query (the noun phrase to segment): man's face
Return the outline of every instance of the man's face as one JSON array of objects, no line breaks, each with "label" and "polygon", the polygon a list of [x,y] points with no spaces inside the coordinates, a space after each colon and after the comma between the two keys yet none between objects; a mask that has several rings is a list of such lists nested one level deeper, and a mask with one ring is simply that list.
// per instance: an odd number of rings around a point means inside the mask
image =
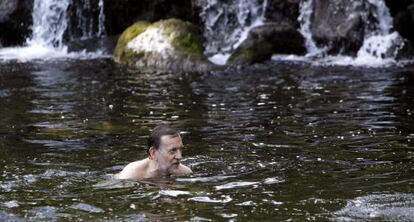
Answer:
[{"label": "man's face", "polygon": [[180,163],[180,161],[182,157],[182,151],[183,145],[182,140],[180,136],[175,136],[175,137],[167,135],[160,137],[160,143],[159,148],[156,152],[157,160],[159,165],[159,169],[170,173],[177,169]]}]

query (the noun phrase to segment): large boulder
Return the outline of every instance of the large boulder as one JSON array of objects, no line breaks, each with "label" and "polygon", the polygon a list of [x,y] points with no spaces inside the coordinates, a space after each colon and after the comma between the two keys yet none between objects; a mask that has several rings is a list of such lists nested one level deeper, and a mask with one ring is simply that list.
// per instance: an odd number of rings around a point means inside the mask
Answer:
[{"label": "large boulder", "polygon": [[134,67],[143,71],[158,71],[162,72],[175,71],[204,71],[210,69],[212,65],[208,62],[203,53],[202,41],[200,36],[196,27],[190,23],[177,19],[160,20],[155,23],[141,22],[137,22],[124,31],[119,39],[114,52],[114,60],[119,63]]},{"label": "large boulder", "polygon": [[328,47],[330,53],[337,53],[341,51],[343,53],[352,54],[356,53],[363,43],[364,39],[364,32],[370,29],[370,27],[365,27],[368,22],[363,20],[369,20],[368,15],[369,15],[366,2],[365,0],[358,1],[340,0],[333,1],[319,0],[315,0],[314,11],[311,24],[311,32],[314,40],[319,47]]},{"label": "large boulder", "polygon": [[23,0],[0,0],[0,45],[5,46],[11,46],[18,45],[22,44],[31,33],[32,15],[33,1]]},{"label": "large boulder", "polygon": [[278,23],[268,23],[254,28],[249,32],[248,36],[238,48],[234,52],[228,60],[228,64],[233,65],[237,65],[250,64],[262,62],[270,59],[273,54],[293,54],[302,55],[306,52],[306,48],[304,46],[304,38],[292,24],[284,22]]}]

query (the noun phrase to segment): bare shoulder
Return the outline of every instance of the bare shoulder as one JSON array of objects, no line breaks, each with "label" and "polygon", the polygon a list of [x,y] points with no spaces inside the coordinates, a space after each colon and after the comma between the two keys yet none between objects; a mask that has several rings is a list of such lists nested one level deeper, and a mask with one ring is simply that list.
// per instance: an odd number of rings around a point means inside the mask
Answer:
[{"label": "bare shoulder", "polygon": [[145,173],[146,163],[147,160],[145,159],[141,160],[132,162],[125,166],[123,170],[119,173],[115,175],[115,178],[118,179],[139,179],[143,177],[143,173]]}]

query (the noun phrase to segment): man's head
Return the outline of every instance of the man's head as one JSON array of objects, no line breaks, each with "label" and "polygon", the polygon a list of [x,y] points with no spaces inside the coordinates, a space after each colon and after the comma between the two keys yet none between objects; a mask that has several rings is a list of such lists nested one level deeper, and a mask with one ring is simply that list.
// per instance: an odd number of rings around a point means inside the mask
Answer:
[{"label": "man's head", "polygon": [[157,162],[160,169],[161,170],[169,172],[179,167],[180,161],[182,157],[182,152],[183,144],[181,138],[179,134],[175,128],[168,125],[159,125],[153,129],[148,139],[148,152],[150,159],[151,159]]}]

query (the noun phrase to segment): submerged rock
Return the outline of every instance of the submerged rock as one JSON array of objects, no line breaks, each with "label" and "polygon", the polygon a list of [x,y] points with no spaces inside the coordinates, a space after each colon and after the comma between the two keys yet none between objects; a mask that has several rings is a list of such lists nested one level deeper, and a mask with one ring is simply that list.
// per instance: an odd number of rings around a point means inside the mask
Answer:
[{"label": "submerged rock", "polygon": [[190,23],[177,19],[167,19],[151,24],[147,22],[137,22],[125,30],[119,39],[114,52],[114,58],[116,62],[134,67],[144,71],[204,71],[210,69],[212,65],[207,60],[203,53],[202,41],[200,36],[196,27]]},{"label": "submerged rock", "polygon": [[294,26],[289,23],[282,22],[280,23],[269,23],[253,28],[249,33],[246,39],[235,51],[228,60],[228,64],[233,65],[251,64],[265,61],[270,59],[273,54],[294,54],[301,55],[306,52],[304,45],[304,38]]}]

